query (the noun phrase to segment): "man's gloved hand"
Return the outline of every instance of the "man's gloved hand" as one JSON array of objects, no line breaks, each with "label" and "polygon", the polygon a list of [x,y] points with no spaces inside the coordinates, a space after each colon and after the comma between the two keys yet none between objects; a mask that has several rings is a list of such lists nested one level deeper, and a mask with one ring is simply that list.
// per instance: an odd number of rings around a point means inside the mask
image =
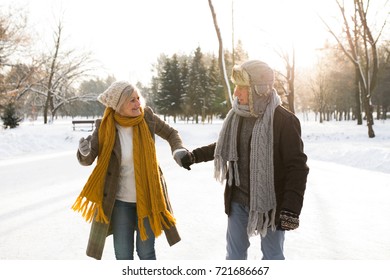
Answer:
[{"label": "man's gloved hand", "polygon": [[285,210],[281,210],[280,215],[280,222],[278,228],[278,229],[283,230],[293,230],[299,227],[299,215],[292,212],[284,209]]},{"label": "man's gloved hand", "polygon": [[85,139],[84,137],[80,138],[79,143],[79,151],[83,156],[87,156],[90,152],[91,151],[90,142],[91,136],[89,136]]},{"label": "man's gloved hand", "polygon": [[190,166],[195,163],[195,157],[193,153],[191,152],[187,152],[181,160],[182,166],[188,170],[191,170]]},{"label": "man's gloved hand", "polygon": [[183,165],[182,159],[187,156],[190,152],[188,150],[184,149],[179,149],[174,151],[173,156],[175,160],[179,166],[184,168],[190,170],[189,165],[186,165],[188,164]]}]

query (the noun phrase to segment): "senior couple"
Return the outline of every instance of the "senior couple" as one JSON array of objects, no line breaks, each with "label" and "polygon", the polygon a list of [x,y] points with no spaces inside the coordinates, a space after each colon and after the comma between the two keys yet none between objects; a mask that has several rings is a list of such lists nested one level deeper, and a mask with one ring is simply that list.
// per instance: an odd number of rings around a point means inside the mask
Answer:
[{"label": "senior couple", "polygon": [[274,86],[274,72],[266,63],[256,60],[250,60],[233,67],[231,79],[235,86],[233,106],[226,117],[216,142],[188,151],[184,146],[178,132],[162,120],[145,104],[140,91],[133,85],[124,81],[115,82],[97,98],[106,106],[103,117],[96,121],[96,127],[91,136],[80,139],[76,157],[81,165],[90,166],[97,160],[96,164],[84,187],[72,207],[74,211],[79,211],[87,221],[92,222],[87,249],[87,255],[96,259],[102,258],[106,237],[112,233],[116,260],[133,260],[135,250],[140,260],[156,260],[155,239],[163,233],[171,246],[180,241],[167,191],[167,187],[157,159],[154,140],[156,135],[166,140],[170,145],[173,157],[178,165],[189,170],[192,164],[214,160],[214,178],[225,184],[224,203],[228,221],[226,236],[226,260],[245,260],[250,245],[249,238],[255,235],[260,235],[261,249],[264,260],[284,260],[285,232],[298,228],[308,173],[307,158],[304,152],[299,119],[295,115],[283,107]]}]

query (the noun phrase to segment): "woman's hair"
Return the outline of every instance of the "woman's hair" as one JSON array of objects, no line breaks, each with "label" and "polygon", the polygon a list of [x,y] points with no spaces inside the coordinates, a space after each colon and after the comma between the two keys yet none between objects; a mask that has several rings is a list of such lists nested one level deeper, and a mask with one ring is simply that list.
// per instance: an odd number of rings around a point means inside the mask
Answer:
[{"label": "woman's hair", "polygon": [[118,102],[117,109],[120,112],[123,105],[130,101],[133,92],[137,92],[140,100],[141,106],[142,107],[144,107],[145,103],[145,101],[139,89],[136,87],[132,85],[131,85],[127,87],[122,91],[120,98]]}]

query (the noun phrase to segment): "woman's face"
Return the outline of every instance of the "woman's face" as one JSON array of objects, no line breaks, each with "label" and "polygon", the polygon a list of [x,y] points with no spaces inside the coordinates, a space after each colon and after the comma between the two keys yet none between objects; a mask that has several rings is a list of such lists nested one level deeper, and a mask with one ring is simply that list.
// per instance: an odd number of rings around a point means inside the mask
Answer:
[{"label": "woman's face", "polygon": [[140,107],[140,98],[137,91],[135,90],[134,90],[130,97],[129,101],[125,102],[122,106],[120,113],[122,116],[131,117],[136,117],[140,115],[141,114]]},{"label": "woman's face", "polygon": [[249,87],[247,86],[237,86],[239,85],[235,86],[234,95],[234,96],[238,98],[238,101],[240,105],[248,105],[249,103]]}]

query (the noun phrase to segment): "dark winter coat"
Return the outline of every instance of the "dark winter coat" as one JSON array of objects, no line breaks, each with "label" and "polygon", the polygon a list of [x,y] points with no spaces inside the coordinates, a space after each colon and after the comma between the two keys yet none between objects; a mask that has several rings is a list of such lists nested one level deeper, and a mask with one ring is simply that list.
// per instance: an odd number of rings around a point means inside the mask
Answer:
[{"label": "dark winter coat", "polygon": [[[275,109],[274,118],[274,177],[277,206],[276,219],[275,223],[278,224],[280,211],[282,209],[286,209],[299,215],[301,213],[309,168],[306,163],[307,157],[303,150],[303,143],[301,137],[301,129],[299,120],[294,114],[280,106]],[[193,151],[196,162],[209,161],[214,159],[215,143],[198,148]],[[226,184],[225,189],[225,211],[228,216],[230,212],[232,194],[232,188]]]},{"label": "dark winter coat", "polygon": [[[110,221],[117,193],[121,156],[121,148],[118,133],[116,133],[115,143],[113,149],[110,160],[105,181],[104,190],[103,207],[105,215],[106,215]],[[177,131],[167,124],[156,115],[153,112],[151,108],[147,107],[144,109],[145,115],[145,119],[154,140],[155,138],[155,134],[166,140],[169,144],[172,151],[181,148],[183,148],[182,141]],[[113,233],[110,224],[101,223],[93,221],[92,224],[86,253],[87,255],[96,259],[101,259],[105,243],[106,237]],[[96,120],[96,128],[92,135],[91,142],[91,153],[87,156],[82,156],[78,150],[77,157],[81,165],[91,165],[95,160],[98,154],[98,133],[101,121],[102,120]],[[168,242],[171,246],[180,241],[180,237],[175,226],[168,229],[163,229]],[[167,206],[169,211],[173,213],[168,196],[166,184],[161,169],[160,170],[160,177]]]}]

